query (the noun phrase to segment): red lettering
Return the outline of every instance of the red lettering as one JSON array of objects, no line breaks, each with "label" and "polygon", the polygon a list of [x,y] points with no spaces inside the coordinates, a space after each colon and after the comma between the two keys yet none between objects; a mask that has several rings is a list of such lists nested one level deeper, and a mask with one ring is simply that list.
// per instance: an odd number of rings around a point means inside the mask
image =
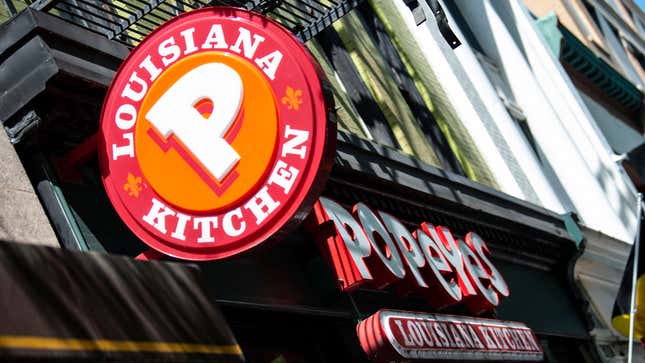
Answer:
[{"label": "red lettering", "polygon": [[[426,296],[431,307],[439,308],[461,302],[474,312],[479,313],[499,305],[498,295],[509,296],[508,286],[499,272],[489,260],[490,251],[481,237],[473,232],[467,234],[464,241],[455,238],[448,228],[424,223],[413,234],[396,218],[384,212],[375,212],[362,203],[357,203],[351,214],[339,204],[327,198],[321,198],[314,208],[318,224],[309,226],[317,236],[325,256],[336,272],[342,290],[350,290],[367,283],[374,288],[383,288],[394,283],[397,291],[403,293],[413,290]],[[455,340],[444,326],[444,337],[450,340]],[[492,339],[504,341],[503,333],[501,338],[491,331]],[[420,330],[418,338],[424,340]],[[461,346],[469,343],[460,341]]]}]

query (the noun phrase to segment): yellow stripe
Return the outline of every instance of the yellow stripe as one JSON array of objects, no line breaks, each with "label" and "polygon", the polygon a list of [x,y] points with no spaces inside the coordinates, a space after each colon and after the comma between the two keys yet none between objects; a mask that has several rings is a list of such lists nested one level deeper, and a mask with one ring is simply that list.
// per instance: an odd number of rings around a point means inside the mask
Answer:
[{"label": "yellow stripe", "polygon": [[6,348],[21,349],[63,350],[80,351],[104,351],[139,352],[184,353],[219,354],[229,354],[242,355],[239,345],[211,345],[169,342],[131,341],[101,340],[77,339],[67,339],[31,336],[10,336],[0,336],[0,349]]}]

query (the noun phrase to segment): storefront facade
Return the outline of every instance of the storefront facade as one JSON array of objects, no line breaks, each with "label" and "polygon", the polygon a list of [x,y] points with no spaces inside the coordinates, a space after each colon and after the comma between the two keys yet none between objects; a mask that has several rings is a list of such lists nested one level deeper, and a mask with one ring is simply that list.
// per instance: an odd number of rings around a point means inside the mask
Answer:
[{"label": "storefront facade", "polygon": [[[365,321],[375,316],[420,314],[423,321],[458,316],[472,326],[484,326],[489,320],[518,322],[505,324],[509,338],[490,338],[495,346],[515,347],[537,361],[594,361],[581,302],[571,282],[572,265],[580,252],[558,215],[470,180],[467,176],[495,185],[485,165],[478,165],[476,152],[470,152],[470,164],[461,160],[465,155],[456,153],[454,144],[469,144],[462,135],[448,141],[448,135],[460,135],[458,129],[445,130],[424,105],[426,95],[410,77],[406,87],[396,90],[407,108],[370,97],[376,86],[366,81],[369,70],[362,69],[351,48],[350,24],[367,24],[379,29],[378,9],[365,4],[347,15],[355,21],[324,30],[308,45],[329,78],[327,86],[337,101],[339,131],[328,134],[335,146],[325,167],[328,180],[312,178],[315,196],[306,209],[294,212],[303,223],[285,233],[274,231],[268,240],[235,252],[209,252],[218,260],[198,263],[209,298],[221,309],[248,362],[326,362],[378,360],[384,356],[378,349],[367,352],[359,332]],[[170,259],[150,252],[150,241],[130,229],[104,189],[99,158],[106,134],[98,134],[101,108],[116,70],[131,51],[124,45],[41,12],[29,10],[13,19],[2,28],[2,88],[7,90],[0,100],[3,125],[9,130],[17,152],[50,221],[62,248],[148,258]],[[464,296],[444,304],[437,303],[442,287],[431,282],[432,256],[423,258],[417,246],[419,235],[407,239],[408,244],[390,250],[389,257],[400,252],[399,279],[385,276],[385,281],[349,284],[347,276],[341,277],[325,239],[340,237],[323,216],[311,213],[330,200],[348,215],[357,204],[381,216],[392,216],[387,233],[397,240],[396,230],[409,236],[423,224],[449,229],[454,248],[450,265],[443,264],[446,280],[458,285],[484,281],[482,287],[466,286]],[[519,360],[524,356],[492,355],[480,351],[456,358],[464,360]],[[394,46],[384,37],[375,41],[388,64],[404,61],[387,52]],[[431,115],[423,124],[431,130],[424,134],[412,127],[421,110]],[[370,259],[369,264],[378,263],[373,251],[354,260]],[[374,252],[386,242],[382,237],[371,245]],[[389,127],[392,118],[401,117],[400,127]],[[281,103],[290,110],[295,106],[288,99]],[[402,341],[416,337],[407,330]],[[409,75],[404,66],[397,77]],[[134,184],[123,191],[133,194]],[[472,279],[475,270],[484,275]],[[410,359],[405,354],[392,359]],[[460,257],[465,250],[473,256]],[[484,240],[479,248],[470,246]],[[513,330],[530,332],[525,336]]]}]

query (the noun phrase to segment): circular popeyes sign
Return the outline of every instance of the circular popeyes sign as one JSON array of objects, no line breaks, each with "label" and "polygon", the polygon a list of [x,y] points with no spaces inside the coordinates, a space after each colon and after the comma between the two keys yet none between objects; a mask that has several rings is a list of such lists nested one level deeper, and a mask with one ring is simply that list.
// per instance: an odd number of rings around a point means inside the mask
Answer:
[{"label": "circular popeyes sign", "polygon": [[279,24],[261,15],[236,8],[212,7],[193,11],[176,17],[159,27],[131,52],[119,69],[108,91],[101,116],[99,155],[105,189],[119,216],[136,235],[151,247],[168,255],[191,260],[207,260],[227,257],[246,250],[293,227],[305,217],[321,190],[331,167],[336,128],[334,122],[327,119],[333,104],[321,83],[322,76],[318,66],[298,40]]}]

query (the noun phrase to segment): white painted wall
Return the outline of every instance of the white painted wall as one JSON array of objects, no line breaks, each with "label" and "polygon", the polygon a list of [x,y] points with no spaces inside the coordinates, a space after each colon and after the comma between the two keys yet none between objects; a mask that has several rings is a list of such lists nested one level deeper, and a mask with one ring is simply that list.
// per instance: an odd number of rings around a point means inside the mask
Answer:
[{"label": "white painted wall", "polygon": [[[405,21],[409,31],[413,34],[419,47],[419,51],[423,53],[427,61],[431,66],[438,80],[442,85],[447,96],[451,100],[461,121],[471,134],[476,145],[480,151],[488,166],[495,176],[503,192],[522,199],[525,197],[508,167],[496,147],[493,141],[479,117],[478,111],[469,98],[469,92],[473,93],[474,89],[466,89],[462,81],[454,71],[452,66],[460,62],[440,34],[434,21],[427,21],[419,26],[417,26],[409,9],[401,0],[395,0],[396,8]],[[426,14],[431,14],[427,8]]]},{"label": "white painted wall", "polygon": [[605,329],[609,330],[615,335],[620,335],[611,327],[611,317],[614,301],[617,294],[631,246],[623,242],[589,229],[582,229],[587,239],[587,244],[583,256],[576,264],[574,272],[576,278],[581,284],[590,298],[591,307]]},{"label": "white painted wall", "polygon": [[[533,133],[555,174],[552,183],[560,183],[586,225],[625,242],[631,243],[634,233],[635,211],[635,193],[630,183],[611,157],[611,149],[597,127],[575,88],[557,60],[553,57],[525,8],[518,0],[459,1],[463,14],[486,53],[502,67],[517,102],[523,110]],[[503,11],[500,17],[498,9]],[[503,21],[509,22],[510,28]]]},{"label": "white painted wall", "polygon": [[[462,45],[454,50],[455,54],[468,78],[476,88],[477,94],[481,99],[483,106],[490,115],[493,122],[505,140],[511,152],[519,164],[522,173],[527,177],[533,189],[537,193],[541,206],[560,214],[566,211],[561,200],[557,196],[553,186],[546,177],[535,153],[517,124],[510,116],[498,94],[482,67],[473,50],[466,41],[462,41]],[[461,30],[456,26],[456,22],[451,14],[447,13],[451,27],[460,39],[466,39]],[[490,152],[482,149],[483,153]]]},{"label": "white painted wall", "polygon": [[[509,116],[469,45],[464,44],[455,50],[450,49],[439,32],[435,21],[428,21],[417,27],[409,10],[401,0],[394,1],[400,14],[405,18],[409,30],[415,37],[420,50],[424,54],[427,61],[432,67],[447,96],[452,101],[461,120],[469,131],[478,148],[500,185],[502,191],[518,198],[530,201],[560,213],[566,210],[542,171],[535,155],[514,122]],[[516,159],[519,170],[510,167],[503,153],[509,151],[501,148],[493,132],[500,133],[512,155]],[[537,196],[537,200],[530,198],[518,184],[518,172],[523,173],[524,179],[530,183],[530,188]],[[453,26],[460,39],[464,39],[459,30]],[[485,123],[494,122],[493,130]],[[425,12],[430,13],[427,7]]]},{"label": "white painted wall", "polygon": [[[450,49],[438,31],[435,21],[428,21],[417,27],[411,13],[401,0],[395,0],[396,7],[426,58],[455,108],[461,120],[472,135],[479,150],[505,193],[540,204],[558,213],[574,208],[585,224],[591,228],[628,243],[633,240],[635,224],[635,190],[622,169],[612,159],[612,149],[559,62],[552,55],[520,0],[459,1],[459,7],[487,55],[496,61],[506,75],[512,94],[526,116],[532,132],[544,156],[544,161],[538,160],[514,120],[510,118],[474,53],[466,43],[455,50]],[[518,173],[526,177],[538,196],[538,201],[530,199]],[[451,25],[460,38],[465,39],[452,20]],[[516,161],[510,165],[507,154],[509,150]],[[504,147],[499,146],[499,137],[501,133],[505,143]]]},{"label": "white painted wall", "polygon": [[643,135],[627,125],[619,119],[611,114],[608,110],[583,93],[580,93],[581,97],[596,122],[597,125],[616,154],[624,154],[632,150],[645,141]]}]

